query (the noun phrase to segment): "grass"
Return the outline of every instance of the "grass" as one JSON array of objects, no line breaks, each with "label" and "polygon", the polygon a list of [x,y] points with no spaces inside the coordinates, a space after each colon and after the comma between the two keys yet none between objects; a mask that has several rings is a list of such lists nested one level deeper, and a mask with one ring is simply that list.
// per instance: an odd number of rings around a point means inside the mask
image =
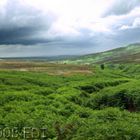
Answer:
[{"label": "grass", "polygon": [[[103,70],[97,65],[92,67],[86,66],[64,65],[60,64],[34,63],[25,62],[17,63],[7,62],[1,65],[0,78],[0,128],[11,127],[9,128],[17,127],[21,134],[23,127],[48,128],[47,129],[46,139],[55,140],[110,140],[114,139],[117,140],[128,140],[132,139],[139,140],[140,136],[140,85],[139,77],[140,77],[139,69],[140,65],[130,65],[126,64],[122,65],[105,65],[105,69]],[[82,71],[89,70],[91,73],[80,73],[76,71]],[[65,73],[57,74],[58,69],[66,72]],[[26,71],[20,71],[21,67],[26,69]],[[53,73],[50,73],[51,69],[54,69]],[[33,70],[33,67],[38,68],[37,70]],[[23,137],[19,137],[18,140],[23,139]],[[33,139],[31,135],[29,139]],[[35,138],[39,140],[42,138]],[[45,69],[41,70],[45,67]]]},{"label": "grass", "polygon": [[90,66],[84,65],[72,65],[74,64],[68,65],[56,63],[37,62],[25,61],[18,61],[14,60],[10,61],[4,60],[6,61],[0,61],[0,70],[7,70],[18,71],[22,71],[39,72],[47,72],[48,74],[57,75],[66,75],[73,74],[77,73],[88,74],[92,73],[91,68]]}]

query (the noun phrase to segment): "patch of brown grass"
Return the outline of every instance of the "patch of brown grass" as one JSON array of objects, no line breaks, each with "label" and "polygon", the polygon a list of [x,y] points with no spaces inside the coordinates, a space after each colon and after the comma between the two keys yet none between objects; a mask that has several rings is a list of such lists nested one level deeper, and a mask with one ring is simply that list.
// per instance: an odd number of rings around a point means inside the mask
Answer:
[{"label": "patch of brown grass", "polygon": [[43,72],[47,72],[48,74],[55,75],[65,75],[82,74],[91,74],[92,72],[92,68],[90,66],[84,65],[80,65],[64,64],[53,63],[43,62],[36,62],[26,61],[28,62],[24,61],[0,61],[0,70],[7,70],[24,71],[28,71]]}]

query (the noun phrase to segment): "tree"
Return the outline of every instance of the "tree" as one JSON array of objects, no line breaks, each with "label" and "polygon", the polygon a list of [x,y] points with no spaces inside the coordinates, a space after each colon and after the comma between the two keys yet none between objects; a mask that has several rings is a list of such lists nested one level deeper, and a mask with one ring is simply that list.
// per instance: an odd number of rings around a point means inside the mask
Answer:
[{"label": "tree", "polygon": [[105,65],[103,64],[101,64],[100,67],[103,71],[105,69]]}]

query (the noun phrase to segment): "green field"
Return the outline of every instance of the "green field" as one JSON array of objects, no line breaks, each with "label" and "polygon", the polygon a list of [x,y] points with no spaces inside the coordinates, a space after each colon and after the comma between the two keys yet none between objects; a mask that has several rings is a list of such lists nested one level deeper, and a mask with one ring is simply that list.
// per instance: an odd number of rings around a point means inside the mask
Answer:
[{"label": "green field", "polygon": [[[6,127],[11,128],[17,127],[19,134],[18,138],[14,137],[1,137],[2,140],[9,139],[20,140],[24,139],[23,134],[23,127],[38,128],[47,128],[47,132],[44,139],[39,136],[33,137],[30,134],[26,136],[26,139],[51,140],[140,140],[140,79],[140,64],[127,64],[105,65],[104,69],[99,66],[101,65],[95,65],[90,67],[85,66],[63,65],[63,73],[56,73],[61,70],[62,72],[62,65],[56,64],[36,64],[37,70],[33,64],[27,65],[26,63],[26,70],[21,67],[25,67],[25,63],[17,67],[16,63],[10,64],[6,67],[7,64],[1,63],[0,80],[0,128],[5,129]],[[49,73],[52,69],[54,69],[53,73]],[[42,67],[46,67],[42,71]],[[82,73],[77,73],[82,70]],[[27,69],[28,66],[31,69]]]}]

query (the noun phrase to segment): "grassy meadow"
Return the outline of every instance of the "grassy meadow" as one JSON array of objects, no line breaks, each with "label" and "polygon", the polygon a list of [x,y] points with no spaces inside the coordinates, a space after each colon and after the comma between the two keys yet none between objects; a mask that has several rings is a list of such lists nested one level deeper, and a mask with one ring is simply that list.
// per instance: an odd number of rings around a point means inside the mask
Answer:
[{"label": "grassy meadow", "polygon": [[47,128],[47,132],[44,138],[40,137],[33,137],[28,135],[29,140],[35,139],[39,140],[43,139],[48,140],[140,140],[140,81],[140,64],[119,64],[111,65],[107,64],[102,67],[99,65],[90,66],[84,65],[74,65],[45,63],[37,62],[39,63],[29,62],[10,62],[4,61],[0,63],[0,128],[18,128],[19,136],[14,138],[7,135],[6,137],[1,137],[2,140],[9,139],[20,140],[24,139],[21,134],[24,127],[43,128]]}]

